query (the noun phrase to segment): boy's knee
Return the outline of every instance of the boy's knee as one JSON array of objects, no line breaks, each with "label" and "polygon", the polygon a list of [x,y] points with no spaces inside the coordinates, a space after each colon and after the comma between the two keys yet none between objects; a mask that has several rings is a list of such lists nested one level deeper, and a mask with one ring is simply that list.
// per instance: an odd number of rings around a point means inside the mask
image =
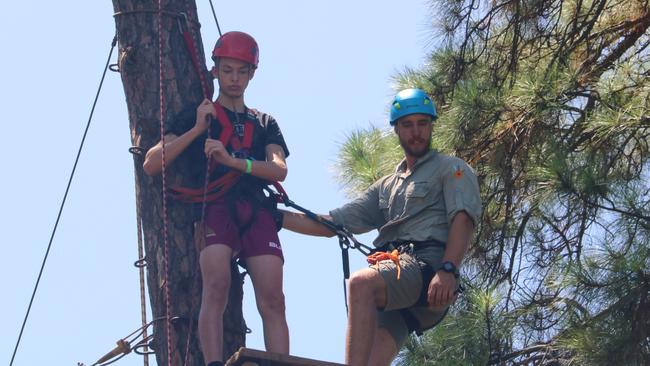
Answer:
[{"label": "boy's knee", "polygon": [[271,315],[269,316],[278,315],[284,315],[286,307],[284,294],[281,291],[280,293],[266,296],[260,298],[258,305],[258,309],[261,315],[264,316]]},{"label": "boy's knee", "polygon": [[228,298],[229,285],[226,281],[222,281],[218,280],[204,280],[203,291],[202,295],[205,301],[209,302],[208,303],[217,305],[221,304],[226,305]]}]

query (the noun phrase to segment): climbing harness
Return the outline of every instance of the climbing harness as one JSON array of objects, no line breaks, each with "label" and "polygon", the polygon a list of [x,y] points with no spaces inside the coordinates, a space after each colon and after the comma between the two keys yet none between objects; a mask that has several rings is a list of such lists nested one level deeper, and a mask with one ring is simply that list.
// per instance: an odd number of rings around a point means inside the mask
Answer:
[{"label": "climbing harness", "polygon": [[[201,222],[204,222],[205,204],[221,197],[237,183],[241,173],[231,169],[215,181],[209,182],[210,171],[216,167],[216,163],[210,161],[210,156],[206,165],[206,175],[203,190],[178,187],[172,187],[172,197],[183,202],[203,202]],[[219,139],[224,146],[230,146],[232,150],[236,152],[250,149],[252,142],[255,125],[249,119],[244,124],[244,131],[243,142],[239,138],[237,133],[233,134],[233,125],[221,104],[215,101],[213,105],[221,128]],[[194,68],[200,79],[203,93],[205,99],[211,99],[214,91],[208,84],[205,78],[205,71],[199,62],[198,51],[195,45],[193,28],[186,13],[181,13],[179,20],[179,26]],[[229,32],[230,36],[240,37],[238,32]],[[211,137],[210,123],[208,127],[207,136]]]},{"label": "climbing harness", "polygon": [[[212,202],[224,196],[238,181],[243,173],[230,169],[222,176],[210,182],[202,189],[196,189],[180,187],[173,187],[170,189],[172,193],[172,197],[180,201],[197,203],[202,202]],[[247,113],[248,118],[243,122],[244,128],[244,135],[242,141],[234,130],[233,125],[222,106],[217,102],[213,103],[217,115],[217,119],[220,123],[221,127],[221,132],[219,138],[223,145],[229,147],[235,155],[246,157],[251,147],[256,123],[252,119],[250,113]],[[207,175],[217,167],[217,164],[213,162],[208,167]]]}]

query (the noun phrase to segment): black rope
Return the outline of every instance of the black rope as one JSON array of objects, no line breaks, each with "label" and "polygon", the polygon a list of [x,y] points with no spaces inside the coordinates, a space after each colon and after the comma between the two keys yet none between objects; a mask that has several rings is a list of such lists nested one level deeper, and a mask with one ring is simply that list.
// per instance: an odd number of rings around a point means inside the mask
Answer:
[{"label": "black rope", "polygon": [[115,35],[113,39],[108,57],[91,110],[76,157],[59,210],[55,223],[39,273],[37,279],[20,331],[12,356],[9,366],[14,365],[13,364],[22,336],[35,296],[52,245],[54,236],[56,232],[72,181],[89,128],[98,99],[108,68],[113,51],[117,43],[117,35]]},{"label": "black rope", "polygon": [[355,249],[367,256],[373,253],[374,249],[358,241],[351,232],[341,225],[338,224],[305,208],[300,206],[288,198],[286,194],[279,184],[273,184],[274,188],[279,191],[277,193],[268,186],[262,187],[269,194],[269,198],[274,199],[280,203],[282,203],[287,207],[293,208],[303,213],[308,218],[323,225],[336,234],[339,240],[339,244],[341,251],[343,274],[343,288],[346,313],[347,315],[349,312],[347,298],[347,291],[346,282],[350,277],[349,254],[349,249]]},{"label": "black rope", "polygon": [[217,27],[220,38],[222,35],[222,33],[219,24],[216,14],[213,4],[212,0],[209,0],[210,5],[214,20]]}]

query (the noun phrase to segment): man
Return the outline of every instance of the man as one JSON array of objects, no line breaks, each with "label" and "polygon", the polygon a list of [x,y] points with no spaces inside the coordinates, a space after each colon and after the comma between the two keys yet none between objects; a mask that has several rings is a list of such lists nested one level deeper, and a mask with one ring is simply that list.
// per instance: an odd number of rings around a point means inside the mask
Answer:
[{"label": "man", "polygon": [[[437,116],[433,103],[423,90],[407,89],[398,93],[391,106],[390,120],[404,153],[404,158],[394,173],[378,180],[362,195],[352,202],[330,212],[329,218],[355,234],[377,229],[379,234],[373,245],[384,250],[396,248],[400,251],[398,272],[397,264],[389,260],[355,272],[349,280],[349,309],[346,339],[346,364],[353,366],[378,365],[389,365],[412,331],[420,332],[430,328],[440,322],[457,296],[459,269],[481,211],[477,180],[473,171],[464,161],[430,150],[432,125]],[[302,214],[284,211],[284,228],[308,235],[333,236],[331,231]]]},{"label": "man", "polygon": [[[266,350],[285,354],[289,354],[289,339],[282,285],[283,257],[272,209],[264,206],[262,188],[264,181],[283,181],[287,174],[286,158],[289,154],[286,144],[276,121],[270,115],[249,109],[244,102],[244,93],[258,66],[258,45],[251,36],[242,32],[228,32],[218,39],[213,51],[214,66],[210,71],[219,83],[218,97],[214,103],[205,98],[199,105],[181,113],[165,130],[165,164],[169,165],[182,153],[192,154],[193,165],[189,170],[204,178],[207,156],[213,164],[209,180],[214,181],[233,171],[242,172],[241,178],[230,189],[227,184],[221,188],[228,191],[221,197],[210,196],[204,212],[205,220],[203,234],[199,261],[203,284],[201,306],[199,317],[199,336],[204,359],[208,366],[223,365],[223,317],[231,281],[230,262],[237,257],[244,261],[254,287],[257,305],[263,322]],[[158,174],[162,169],[163,146],[159,143],[147,152],[144,164],[144,171],[150,175]],[[224,142],[217,139],[220,132],[227,130],[226,125],[232,125],[232,138]],[[197,217],[203,217],[200,203]],[[195,201],[203,201],[195,196]]]}]

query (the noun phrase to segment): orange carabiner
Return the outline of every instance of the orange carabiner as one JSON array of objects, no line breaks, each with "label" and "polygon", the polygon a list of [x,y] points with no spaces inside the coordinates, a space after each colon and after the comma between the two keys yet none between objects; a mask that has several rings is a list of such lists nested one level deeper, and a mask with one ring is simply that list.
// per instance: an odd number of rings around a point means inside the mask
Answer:
[{"label": "orange carabiner", "polygon": [[371,254],[367,256],[367,262],[377,269],[379,268],[379,262],[389,260],[396,264],[397,270],[397,279],[400,280],[401,268],[399,256],[400,256],[399,250],[395,249],[391,252],[376,252]]}]

